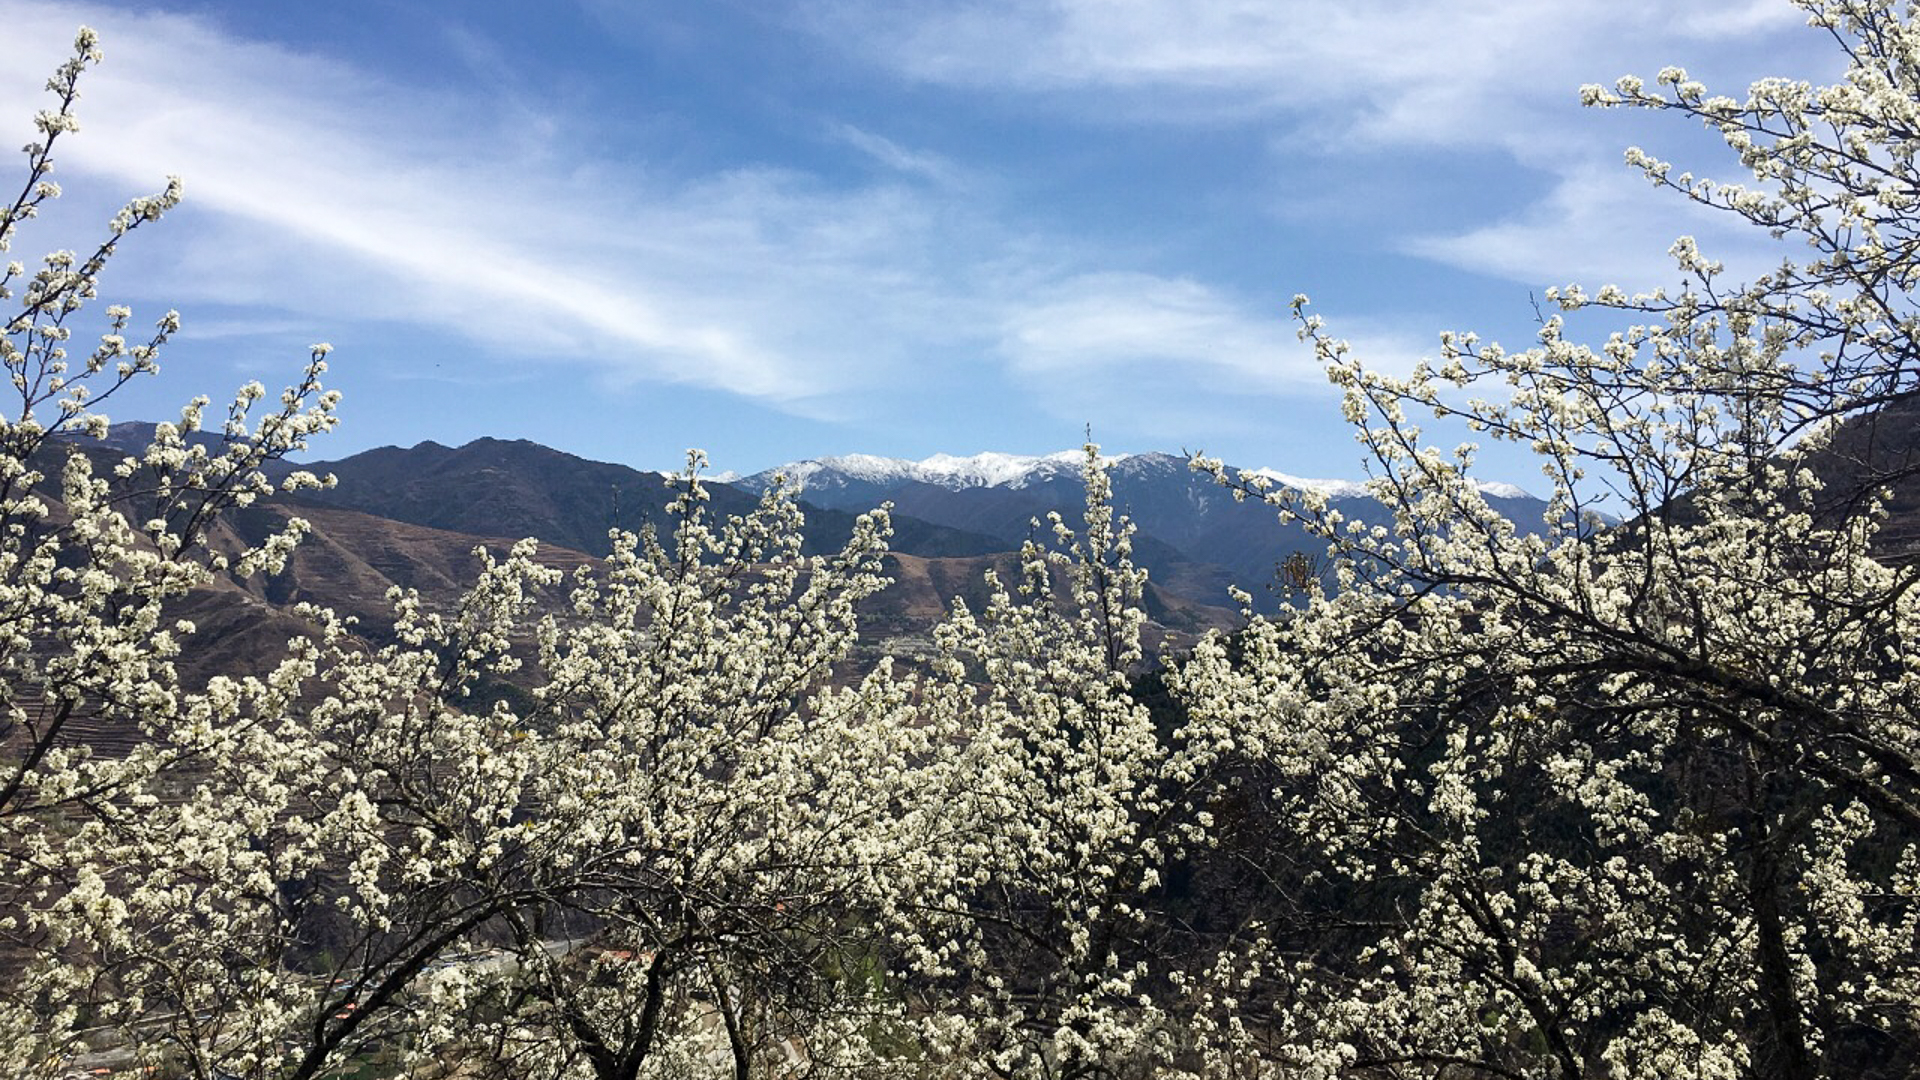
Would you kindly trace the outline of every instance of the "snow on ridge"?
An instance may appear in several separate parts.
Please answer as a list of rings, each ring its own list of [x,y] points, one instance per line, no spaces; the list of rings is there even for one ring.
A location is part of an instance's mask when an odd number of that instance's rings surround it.
[[[899,460],[875,455],[858,453],[810,460],[780,468],[796,486],[803,486],[805,480],[817,473],[829,469],[863,480],[877,480],[888,479],[898,474],[903,463]]]
[[[1243,470],[1242,475],[1264,478],[1286,487],[1318,493],[1333,498],[1370,497],[1364,483],[1360,481],[1296,477],[1270,468]],[[1483,494],[1497,498],[1532,499],[1532,494],[1515,484],[1497,481],[1475,481],[1475,488]]]
[[[815,475],[825,470],[829,467],[818,461],[809,460],[783,466],[764,475],[768,475],[772,472],[784,473],[790,486],[797,488],[802,486]]]
[[[1483,481],[1475,483],[1478,490],[1484,494],[1495,497],[1517,499],[1529,499],[1534,497],[1528,491],[1514,484],[1494,481]]]
[[[745,478],[751,486],[767,487],[775,473],[785,473],[790,489],[803,492],[821,473],[877,484],[919,482],[956,490],[979,487],[1021,488],[1036,480],[1078,470],[1084,451],[1065,450],[1041,455],[1019,455],[989,451],[966,456],[938,453],[918,461],[867,454],[838,455],[792,463]],[[1263,478],[1290,488],[1316,492],[1331,498],[1370,498],[1362,481],[1300,477],[1269,468],[1242,470],[1242,475]],[[1533,496],[1515,484],[1495,481],[1477,481],[1476,486],[1483,494],[1498,498],[1527,499]],[[1102,463],[1110,468],[1129,461],[1150,463],[1166,455],[1146,454],[1102,455]]]
[[[939,453],[917,462],[904,463],[915,478],[951,487],[996,486],[1020,487],[1033,474],[1050,466],[1074,466],[1081,459],[1082,451],[1060,451],[1040,456],[1024,456],[993,452],[984,452],[965,457]]]
[[[1368,495],[1363,484],[1357,481],[1298,477],[1270,468],[1241,470],[1241,475],[1262,478],[1288,488],[1317,493],[1331,498],[1362,497]]]
[[[784,473],[793,490],[804,490],[815,476],[823,472],[834,472],[855,480],[879,483],[894,481],[916,481],[953,489],[976,487],[1021,487],[1037,476],[1077,467],[1083,451],[1069,450],[1042,455],[1017,455],[991,451],[964,456],[939,453],[918,461],[867,454],[838,455],[788,464],[756,475],[749,480],[769,481],[774,473]],[[1124,459],[1127,455],[1102,458],[1108,465]]]

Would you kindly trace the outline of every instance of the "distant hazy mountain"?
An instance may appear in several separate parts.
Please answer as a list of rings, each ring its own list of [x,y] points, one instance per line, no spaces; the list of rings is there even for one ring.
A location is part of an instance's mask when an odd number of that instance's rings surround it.
[[[662,474],[577,457],[530,442],[481,439],[457,448],[426,441],[409,448],[387,447],[305,467],[338,477],[337,488],[285,498],[233,516],[230,528],[247,535],[292,512],[307,517],[315,529],[285,576],[261,582],[238,583],[227,604],[257,605],[261,619],[300,599],[336,605],[377,629],[389,585],[418,586],[428,597],[450,602],[473,571],[469,552],[478,543],[498,548],[518,537],[535,536],[572,566],[605,552],[608,529],[664,525],[672,492]],[[816,551],[837,547],[849,533],[854,514],[892,502],[895,588],[865,605],[875,648],[914,640],[957,597],[980,600],[987,568],[1012,572],[1011,554],[1031,535],[1050,542],[1046,517],[1056,512],[1077,529],[1085,502],[1079,450],[1036,456],[989,453],[908,461],[863,455],[805,461],[728,483],[710,483],[711,509],[721,515],[746,513],[781,472],[806,509],[808,547]],[[1266,601],[1277,565],[1294,551],[1316,553],[1325,546],[1297,525],[1283,525],[1264,503],[1237,501],[1177,455],[1147,452],[1108,459],[1117,507],[1136,524],[1135,557],[1151,574],[1147,611],[1161,628],[1189,633],[1233,622],[1228,588],[1236,583]],[[1260,472],[1279,483],[1326,492],[1350,519],[1384,518],[1384,510],[1356,485]],[[1516,489],[1488,488],[1491,500],[1521,524],[1537,523],[1543,504]],[[102,451],[136,451],[152,433],[152,425],[117,425]],[[278,616],[264,641],[285,640]],[[255,616],[233,622],[236,636]]]
[[[1031,456],[986,452],[964,457],[940,453],[918,461],[861,454],[837,456],[795,462],[731,481],[752,491],[766,490],[776,475],[783,475],[790,489],[810,493],[894,490],[906,483],[923,483],[954,490],[983,487],[996,487],[1016,490],[1064,478],[1077,482],[1085,459],[1081,450],[1070,450]],[[1287,487],[1320,492],[1331,497],[1368,497],[1361,481],[1301,478],[1269,468],[1244,469],[1246,475],[1263,477]],[[1187,458],[1164,452],[1108,456],[1101,459],[1118,474],[1188,472]],[[1491,497],[1521,500],[1533,499],[1527,492],[1513,484],[1482,481],[1477,488]]]
[[[428,441],[408,448],[386,447],[305,467],[338,476],[338,487],[289,499],[291,505],[340,509],[468,537],[514,538],[525,536],[593,557],[605,552],[608,529],[667,525],[665,509],[673,494],[662,474],[581,458],[527,441],[484,438],[456,448]],[[847,537],[855,514],[892,502],[895,552],[922,558],[979,558],[1013,551],[1030,536],[1049,538],[1043,522],[1054,511],[1076,527],[1084,504],[1081,450],[1034,456],[983,453],[970,456],[936,455],[918,462],[861,454],[802,461],[725,483],[710,482],[711,510],[721,515],[746,513],[781,474],[807,510],[807,546],[816,551],[836,547]],[[1160,452],[1109,457],[1117,505],[1136,525],[1135,556],[1165,593],[1210,606],[1226,605],[1229,585],[1237,584],[1261,597],[1280,562],[1294,552],[1318,553],[1325,546],[1297,524],[1283,524],[1266,504],[1236,501],[1208,477],[1192,472],[1185,458]],[[1352,481],[1308,479],[1262,468],[1248,471],[1283,485],[1324,492],[1352,520],[1384,519],[1385,511]],[[1537,528],[1544,503],[1511,486],[1486,484],[1489,500],[1524,528]],[[118,424],[105,442],[106,452],[138,450],[152,434],[153,424]]]
[[[1077,522],[1084,501],[1079,450],[1035,456],[988,453],[964,457],[938,455],[918,462],[859,454],[802,461],[743,478],[736,483],[749,491],[764,491],[780,475],[807,503],[851,511],[891,500],[898,513],[1017,544],[1032,532],[1032,522],[1056,511],[1071,524]],[[1278,564],[1293,552],[1318,553],[1326,546],[1297,524],[1280,524],[1274,509],[1259,502],[1237,501],[1207,476],[1192,471],[1185,457],[1163,453],[1140,453],[1107,459],[1118,509],[1137,526],[1136,555],[1154,579],[1187,596],[1210,603],[1223,603],[1229,581],[1259,595],[1272,580]],[[1386,512],[1357,482],[1300,478],[1268,469],[1247,470],[1285,486],[1322,492],[1351,520],[1385,519]],[[1481,484],[1490,502],[1525,530],[1538,529],[1546,503],[1509,484]]]
[[[952,491],[988,487],[1019,489],[1050,479],[1078,478],[1084,457],[1081,451],[1065,451],[1041,456],[1022,456],[989,452],[966,457],[940,454],[918,461],[857,454],[806,460],[785,465],[734,481],[737,485],[756,492],[768,489],[777,475],[784,476],[788,487],[823,505],[846,503],[872,493],[890,492],[910,483],[926,484]]]

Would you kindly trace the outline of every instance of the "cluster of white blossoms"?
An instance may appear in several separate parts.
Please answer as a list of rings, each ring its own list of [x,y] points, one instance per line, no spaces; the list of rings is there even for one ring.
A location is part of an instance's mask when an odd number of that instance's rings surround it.
[[[1313,853],[1283,878],[1296,928],[1327,927],[1312,947],[1283,949],[1269,1022],[1282,1060],[1318,1069],[1338,1043],[1342,1072],[1433,1075],[1454,1068],[1517,1076],[1822,1076],[1892,1069],[1920,1033],[1919,737],[1914,558],[1879,532],[1892,485],[1912,483],[1917,314],[1912,119],[1920,105],[1920,33],[1895,5],[1806,3],[1813,21],[1849,48],[1852,64],[1840,87],[1763,81],[1745,101],[1712,97],[1677,68],[1660,73],[1664,97],[1634,79],[1583,94],[1589,104],[1679,110],[1722,132],[1753,178],[1747,187],[1709,182],[1629,150],[1652,181],[1810,247],[1813,255],[1739,286],[1688,238],[1672,249],[1685,283],[1677,292],[1555,290],[1561,308],[1634,319],[1597,348],[1569,340],[1555,317],[1524,352],[1446,336],[1440,364],[1399,379],[1373,372],[1304,312],[1301,331],[1324,359],[1371,461],[1371,489],[1397,511],[1392,528],[1351,528],[1312,507],[1292,507],[1327,537],[1339,587],[1201,650],[1177,675],[1188,707],[1272,778],[1274,845]],[[1426,445],[1410,417],[1424,410],[1533,450],[1553,491],[1545,536],[1520,536],[1469,483],[1473,446],[1445,454]]]
[[[283,714],[300,689],[298,667],[196,690],[184,685],[173,663],[193,626],[168,609],[221,574],[276,569],[304,527],[297,519],[259,543],[214,549],[208,538],[223,512],[277,491],[321,483],[305,473],[273,485],[260,470],[333,425],[334,397],[319,390],[326,349],[316,346],[301,381],[262,416],[250,390],[236,398],[220,441],[194,440],[206,401],[195,401],[138,456],[71,450],[106,433],[101,404],[132,379],[155,370],[156,356],[180,323],[169,311],[144,343],[128,344],[129,309],[111,306],[98,345],[74,359],[66,344],[96,294],[98,277],[124,234],[175,205],[177,181],[164,193],[128,204],[90,256],[55,251],[33,275],[11,261],[0,278],[0,299],[13,303],[0,331],[0,358],[17,397],[0,418],[0,883],[6,990],[0,997],[0,1059],[14,1076],[54,1071],[89,1036],[122,1028],[143,1034],[120,1041],[141,1055],[162,1053],[162,1044],[240,1046],[245,1032],[275,1025],[292,983],[264,971],[235,969],[236,944],[256,934],[255,907],[301,867],[302,851],[257,842],[277,826],[273,808],[254,814],[207,778],[230,777],[273,732],[246,717]],[[28,178],[18,198],[0,209],[0,248],[9,247],[58,187],[49,178],[57,141],[78,128],[72,112],[80,73],[99,57],[92,32],[81,31],[74,55],[48,84],[58,103],[36,121],[41,140],[27,146]],[[97,754],[81,732],[108,733],[131,751]],[[253,795],[271,801],[271,784]]]
[[[929,665],[855,667],[859,604],[885,587],[886,512],[863,516],[839,551],[810,554],[793,494],[777,487],[738,519],[711,515],[697,453],[674,480],[668,527],[612,535],[608,557],[565,578],[528,542],[482,559],[475,584],[451,611],[398,592],[383,645],[318,607],[277,666],[189,684],[174,667],[195,632],[175,605],[219,576],[276,572],[304,525],[243,545],[218,532],[223,512],[319,478],[267,482],[261,469],[333,424],[323,345],[275,408],[250,384],[211,433],[198,399],[136,455],[104,454],[101,400],[153,367],[178,318],[129,345],[130,311],[108,307],[99,345],[70,362],[66,346],[119,239],[172,206],[180,189],[128,205],[93,255],[6,267],[0,356],[20,397],[0,427],[0,1073],[58,1078],[104,1054],[174,1077],[482,1076],[538,1080],[785,1076],[1143,1078],[1895,1076],[1920,1039],[1920,561],[1882,532],[1892,487],[1912,483],[1920,227],[1920,25],[1889,3],[1805,3],[1852,61],[1836,88],[1767,80],[1742,100],[1713,96],[1679,70],[1582,92],[1589,105],[1681,111],[1721,131],[1752,180],[1723,185],[1629,152],[1652,181],[1813,249],[1740,286],[1689,239],[1672,249],[1684,283],[1671,291],[1556,289],[1560,308],[1630,323],[1593,347],[1552,318],[1524,351],[1446,334],[1439,362],[1398,378],[1374,372],[1295,304],[1344,401],[1392,524],[1347,523],[1325,501],[1195,461],[1326,539],[1283,569],[1289,605],[1154,665],[1143,646],[1145,584],[1096,447],[1087,447],[1085,518],[1036,524],[1039,536],[939,624]],[[1536,452],[1553,491],[1543,533],[1515,529],[1472,478],[1474,448],[1434,450],[1410,418],[1427,410]],[[0,247],[59,189],[47,178],[95,40],[84,31],[53,85],[22,195],[0,216]]]

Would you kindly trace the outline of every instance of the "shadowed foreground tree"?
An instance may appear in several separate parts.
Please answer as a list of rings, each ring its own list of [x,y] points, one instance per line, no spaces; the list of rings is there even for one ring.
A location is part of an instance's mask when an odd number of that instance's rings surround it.
[[[1920,27],[1905,6],[1813,1],[1800,6],[1849,56],[1846,78],[1831,88],[1767,79],[1741,100],[1713,96],[1679,69],[1582,92],[1589,106],[1679,111],[1721,133],[1749,175],[1741,184],[1699,179],[1635,148],[1626,159],[1656,183],[1786,240],[1780,266],[1741,285],[1686,238],[1672,248],[1684,283],[1674,291],[1556,289],[1548,295],[1585,324],[1615,315],[1623,326],[1593,347],[1570,339],[1560,315],[1545,321],[1532,348],[1510,352],[1465,334],[1443,336],[1439,363],[1397,379],[1370,370],[1295,303],[1371,459],[1370,491],[1396,511],[1391,527],[1355,527],[1307,495],[1270,496],[1328,538],[1339,590],[1248,628],[1237,660],[1213,642],[1177,678],[1179,695],[1199,724],[1276,775],[1275,845],[1310,853],[1274,910],[1341,929],[1304,943],[1294,935],[1270,978],[1281,1059],[1317,1073],[1383,1076],[1903,1076],[1920,1050],[1920,700],[1918,566],[1881,558],[1882,504],[1910,458],[1857,453],[1883,409],[1920,393],[1913,286],[1920,277]],[[1424,410],[1533,450],[1554,488],[1544,536],[1519,535],[1469,482],[1472,449],[1432,450],[1410,417]],[[1914,433],[1887,428],[1878,441],[1912,448]]]

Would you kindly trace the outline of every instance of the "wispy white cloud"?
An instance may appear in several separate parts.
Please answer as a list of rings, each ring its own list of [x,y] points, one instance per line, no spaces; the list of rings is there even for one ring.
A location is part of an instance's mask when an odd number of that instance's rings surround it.
[[[829,124],[828,133],[833,140],[850,146],[886,168],[899,173],[917,177],[941,186],[960,187],[970,182],[966,172],[954,162],[940,155],[921,150],[910,149],[876,133],[842,122]]]
[[[1311,346],[1299,340],[1284,297],[1273,296],[1264,305],[1193,280],[1130,272],[1100,272],[1071,277],[1007,307],[999,349],[1016,370],[1030,376],[1052,376],[1063,381],[1097,376],[1135,378],[1148,372],[1203,383],[1218,393],[1271,395],[1317,394],[1327,388],[1325,373]],[[1424,332],[1408,332],[1373,314],[1339,315],[1336,330],[1372,369],[1396,373],[1408,372],[1419,359],[1435,355],[1435,338]]]
[[[5,6],[10,55],[58,63],[79,19],[101,29],[108,60],[85,77],[81,134],[62,141],[62,170],[120,191],[149,191],[170,172],[184,175],[194,230],[173,235],[184,290],[209,299],[267,304],[288,312],[421,323],[464,337],[496,355],[584,362],[614,381],[678,382],[729,390],[807,413],[886,362],[967,324],[954,313],[973,299],[942,259],[992,257],[993,231],[969,225],[908,187],[890,181],[836,190],[780,168],[745,168],[671,181],[552,152],[523,110],[499,118],[479,104],[389,84],[343,63],[234,39],[197,18],[18,1]],[[929,176],[943,174],[939,161],[847,127],[841,135],[897,169]],[[0,115],[24,118],[43,105],[40,82],[11,69],[0,81]]]
[[[431,116],[450,103],[413,100],[340,65],[223,37],[208,25],[189,18],[86,12],[103,32],[109,59],[86,78],[82,134],[61,146],[62,165],[131,185],[151,185],[159,172],[183,174],[192,205],[247,222],[254,261],[267,250],[284,259],[348,257],[368,276],[359,290],[371,311],[435,321],[472,336],[499,340],[560,323],[580,345],[594,339],[664,373],[691,364],[751,394],[780,395],[797,389],[772,352],[736,329],[678,314],[645,293],[570,257],[569,243],[590,231],[537,204],[543,176],[524,186],[504,182],[514,165],[491,146],[492,129],[460,131],[437,127]],[[30,5],[8,13],[10,29],[28,28],[17,55],[59,55],[42,44],[71,34],[72,8]],[[540,220],[559,229],[537,244],[526,225]],[[29,104],[9,95],[0,106],[16,116]]]
[[[1130,104],[1149,113],[1168,113],[1167,93],[1188,108],[1170,112],[1190,120],[1209,111],[1311,111],[1348,134],[1440,142],[1501,140],[1498,116],[1560,84],[1568,101],[1581,81],[1604,81],[1631,67],[1659,66],[1675,59],[1652,54],[1681,40],[1710,61],[1764,39],[1775,59],[1782,44],[1799,51],[1797,39],[1777,35],[1802,20],[1788,4],[1774,0],[1709,0],[1677,7],[1658,0],[1566,0],[1560,4],[1512,4],[1507,0],[1443,0],[1421,5],[1391,0],[1301,0],[1284,5],[1262,0],[982,0],[968,4],[899,0],[835,0],[812,9],[812,25],[871,60],[924,83],[1031,92],[1145,90]]]
[[[888,170],[870,183],[840,188],[795,170],[762,165],[669,179],[555,151],[568,134],[520,103],[511,117],[382,82],[339,62],[235,40],[201,20],[96,8],[79,13],[102,28],[109,60],[88,76],[82,133],[62,150],[67,166],[123,190],[147,190],[166,172],[185,175],[193,228],[167,237],[177,278],[167,297],[258,305],[286,316],[257,326],[325,325],[330,318],[379,319],[462,336],[496,357],[587,365],[608,383],[677,382],[748,395],[801,415],[836,418],[848,397],[920,381],[914,366],[925,355],[963,356],[1015,372],[1110,373],[1141,365],[1220,379],[1259,393],[1296,393],[1322,382],[1309,353],[1294,340],[1281,306],[1240,299],[1198,281],[1100,269],[1099,250],[1011,225],[980,199],[965,167],[850,124],[829,122],[828,135]],[[58,59],[76,16],[72,5],[13,3],[7,20],[23,34],[17,54]],[[22,115],[35,103],[37,83],[0,83],[0,114]],[[458,51],[484,58],[486,43],[467,41]]]
[[[1189,370],[1272,390],[1319,383],[1322,377],[1310,351],[1295,340],[1277,303],[1271,312],[1259,312],[1199,282],[1138,273],[1106,272],[1079,276],[1053,285],[1026,301],[1011,305],[1004,317],[1000,350],[1017,369],[1031,373],[1091,373],[1114,368],[1157,366]]]
[[[1749,227],[1741,227],[1727,215],[1700,207],[1671,192],[1653,192],[1639,173],[1614,164],[1573,162],[1558,165],[1558,178],[1544,199],[1490,224],[1457,233],[1410,237],[1403,246],[1407,251],[1436,261],[1538,287],[1576,282],[1591,288],[1611,283],[1633,292],[1676,283],[1677,272],[1667,250],[1680,235],[1694,236],[1705,253],[1728,264],[1732,275],[1746,281],[1780,258],[1779,246]]]
[[[835,0],[813,15],[813,26],[870,62],[912,80],[1027,98],[1100,122],[1232,123],[1264,132],[1279,159],[1304,154],[1346,158],[1363,148],[1376,166],[1392,167],[1381,155],[1403,150],[1495,156],[1507,169],[1549,176],[1548,195],[1533,206],[1515,206],[1484,227],[1413,239],[1402,249],[1474,271],[1540,284],[1582,275],[1639,279],[1664,269],[1662,254],[1677,234],[1712,228],[1681,209],[1665,207],[1617,163],[1631,125],[1578,110],[1577,86],[1682,62],[1717,88],[1735,92],[1760,75],[1835,75],[1835,51],[1801,26],[1805,15],[1784,0],[1709,0],[1681,5],[1654,0],[1572,0],[1519,6],[1506,0],[1444,0],[1416,5],[1380,0],[984,0],[964,5],[874,0]],[[1290,204],[1359,198],[1345,190],[1289,192]]]
[[[1025,92],[1142,91],[1131,103],[1141,111],[1192,118],[1212,111],[1240,117],[1260,110],[1306,113],[1350,136],[1440,142],[1500,140],[1500,117],[1540,95],[1540,87],[1565,84],[1568,101],[1577,82],[1606,80],[1629,66],[1661,65],[1670,58],[1646,55],[1653,45],[1725,46],[1730,34],[1752,39],[1798,22],[1790,5],[1762,0],[1729,0],[1676,7],[1653,0],[1572,0],[1550,5],[1516,5],[1504,0],[1446,0],[1414,6],[1392,0],[1308,0],[1280,5],[1264,0],[990,0],[962,5],[891,0],[840,0],[814,9],[814,26],[874,61],[919,81]],[[1102,97],[1101,109],[1127,105]]]
[[[1776,31],[1801,26],[1807,21],[1803,10],[1796,5],[1778,0],[1735,0],[1711,5],[1677,7],[1671,12],[1676,31],[1688,37],[1703,40],[1713,40],[1731,34],[1746,34],[1758,31]]]

